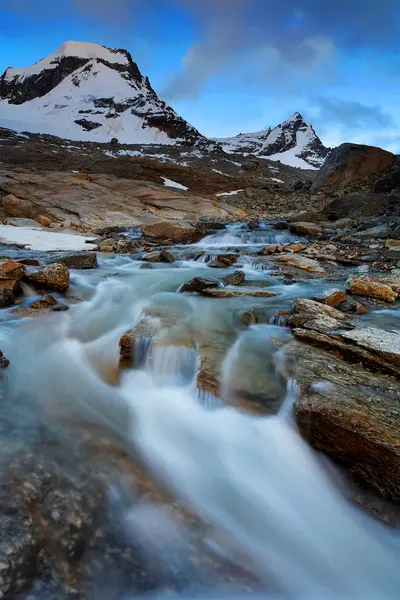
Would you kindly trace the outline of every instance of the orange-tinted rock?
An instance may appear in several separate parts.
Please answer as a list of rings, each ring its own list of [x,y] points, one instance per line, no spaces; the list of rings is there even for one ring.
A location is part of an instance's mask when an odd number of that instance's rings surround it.
[[[365,296],[389,302],[393,302],[397,299],[398,295],[390,286],[380,282],[378,282],[368,278],[356,278],[348,280],[347,288],[349,292],[358,295]]]
[[[169,240],[174,243],[191,243],[199,241],[204,235],[202,232],[188,223],[171,221],[156,221],[156,222],[142,226],[142,230],[144,237],[151,239],[163,241]]]
[[[44,215],[39,215],[35,217],[35,220],[41,225],[45,227],[50,227],[52,222],[52,220],[48,217]]]
[[[25,275],[26,271],[26,267],[20,263],[16,262],[12,260],[6,260],[0,264],[0,280],[11,280],[18,281]]]
[[[314,296],[313,300],[332,307],[335,307],[342,302],[346,301],[347,297],[346,293],[344,291],[337,289],[326,290]]]
[[[38,271],[26,275],[26,279],[40,289],[51,289],[56,291],[63,292],[67,290],[69,286],[69,281],[70,277],[68,269],[64,264],[55,263]]]
[[[295,255],[285,255],[278,258],[279,262],[287,264],[301,269],[305,271],[312,272],[324,272],[324,270],[320,264],[315,260],[303,256]]]
[[[299,233],[309,235],[317,235],[323,232],[323,228],[315,223],[307,222],[293,222],[290,227],[290,231],[295,233]]]

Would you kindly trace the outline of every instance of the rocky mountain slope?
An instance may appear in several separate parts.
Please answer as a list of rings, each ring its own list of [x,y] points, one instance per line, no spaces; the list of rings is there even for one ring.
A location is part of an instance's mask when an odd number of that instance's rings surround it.
[[[274,128],[253,133],[242,133],[233,137],[218,140],[222,145],[225,152],[232,153],[253,154],[280,161],[289,165],[302,168],[320,168],[330,150],[324,146],[311,125],[307,124],[300,113],[295,113],[292,117]]]
[[[1,125],[14,129],[40,133],[46,133],[74,140],[108,142],[115,136],[121,143],[144,143],[201,145],[214,148],[215,143],[208,140],[156,95],[148,79],[144,77],[128,51],[119,49],[114,50],[96,44],[67,42],[50,55],[31,66],[23,69],[8,68],[0,79],[0,103]]]

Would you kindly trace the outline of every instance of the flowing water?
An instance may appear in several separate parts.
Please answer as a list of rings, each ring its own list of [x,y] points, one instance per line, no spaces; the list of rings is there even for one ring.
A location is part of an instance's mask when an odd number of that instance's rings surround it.
[[[276,600],[392,600],[400,596],[400,572],[398,566],[398,540],[395,534],[347,503],[332,473],[296,432],[291,416],[297,389],[295,382],[282,381],[280,355],[271,343],[271,338],[291,336],[284,327],[268,324],[279,309],[288,308],[295,296],[310,296],[327,285],[322,283],[284,285],[267,271],[252,267],[253,258],[244,252],[239,261],[249,277],[279,294],[276,298],[213,299],[177,294],[180,285],[196,276],[204,276],[204,264],[183,256],[191,249],[174,248],[176,263],[155,265],[154,269],[141,269],[142,263],[129,256],[100,256],[100,268],[90,272],[72,272],[70,295],[77,294],[85,299],[66,312],[32,320],[18,318],[16,311],[5,310],[0,334],[1,348],[10,361],[4,391],[16,406],[20,398],[29,398],[30,409],[50,424],[60,411],[98,425],[112,433],[134,460],[139,460],[156,480],[165,486],[182,506],[189,506],[209,528],[209,550],[217,556],[223,556],[240,570],[245,563],[258,583],[252,591],[247,587],[218,591],[212,589],[212,577],[203,598],[225,597]],[[172,573],[179,563],[187,582],[174,592],[184,598],[194,597],[190,583],[200,575],[187,558],[191,532],[174,521],[170,514],[149,504],[132,505],[127,501],[118,510],[128,536],[141,540],[142,547]],[[270,416],[251,416],[228,405],[236,381],[253,374],[266,376],[277,388],[277,414]],[[251,233],[237,227],[206,237],[195,247],[218,253],[232,247],[250,249],[260,244],[292,241],[289,235],[266,228]],[[198,391],[195,380],[201,362],[201,348],[211,341],[225,350],[219,397]],[[115,379],[121,334],[141,321],[145,314],[161,333],[155,346],[151,334],[135,343],[135,368]],[[238,323],[237,313],[257,304],[265,311],[265,323],[245,328]],[[210,276],[223,276],[233,270],[217,269]],[[203,580],[208,572],[200,568]]]

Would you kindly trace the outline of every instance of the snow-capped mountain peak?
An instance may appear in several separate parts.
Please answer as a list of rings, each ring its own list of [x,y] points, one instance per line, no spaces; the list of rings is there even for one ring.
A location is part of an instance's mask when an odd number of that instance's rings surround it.
[[[273,160],[279,160],[283,163],[296,167],[307,168],[319,168],[324,161],[329,151],[321,142],[311,125],[307,124],[300,113],[296,112],[288,119],[274,128],[270,128],[258,132],[241,134],[230,138],[218,139],[225,151],[230,153],[253,154]]]
[[[40,133],[45,133],[76,140],[108,142],[115,137],[122,143],[143,143],[204,145],[211,148],[216,144],[203,136],[157,96],[147,77],[143,76],[127,50],[109,48],[95,44],[69,41],[65,43],[49,56],[26,68],[8,68],[0,79],[0,126]]]

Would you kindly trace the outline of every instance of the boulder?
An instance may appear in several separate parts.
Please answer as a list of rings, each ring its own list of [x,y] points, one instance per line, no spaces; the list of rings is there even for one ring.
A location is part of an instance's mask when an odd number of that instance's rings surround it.
[[[368,311],[364,305],[352,298],[346,297],[346,299],[338,304],[336,308],[342,312],[349,313],[354,313],[360,315],[364,314]]]
[[[26,267],[20,263],[9,259],[4,261],[4,262],[0,264],[0,280],[9,280],[18,281],[22,279],[26,272]]]
[[[301,434],[313,447],[350,468],[362,481],[375,487],[379,493],[396,500],[400,500],[400,413],[398,409],[398,382],[388,375],[370,372],[359,364],[349,364],[331,352],[307,344],[294,342],[284,347],[285,357],[294,367],[294,372],[289,374],[299,382],[302,390],[295,405],[297,425]]]
[[[322,332],[328,333],[337,329],[348,329],[356,326],[352,317],[328,305],[305,298],[295,298],[292,309],[292,313],[289,319],[289,323],[296,328],[301,327],[307,329],[313,329]]]
[[[83,251],[83,252],[70,253],[61,255],[56,258],[54,262],[65,265],[69,268],[74,269],[92,269],[97,267],[98,265],[96,252]]]
[[[349,143],[344,143],[330,152],[312,185],[311,192],[313,194],[320,191],[342,188],[352,183],[384,170],[392,164],[395,156],[389,152],[376,147]]]
[[[161,262],[170,263],[176,262],[175,261],[175,259],[173,255],[169,250],[165,249],[163,249],[160,253],[160,258]]]
[[[248,288],[243,287],[238,290],[230,289],[222,287],[207,287],[200,292],[204,295],[219,298],[244,297],[274,297],[278,295],[277,293],[265,290]]]
[[[308,272],[322,273],[324,270],[320,264],[315,260],[294,254],[289,255],[283,255],[278,258],[279,262],[287,264]]]
[[[385,331],[381,329],[370,327],[363,328],[358,328],[352,331],[341,332],[341,337],[354,343],[380,356],[389,362],[393,362],[400,365],[400,334],[397,332],[391,331]]]
[[[14,304],[14,300],[15,300],[13,292],[11,290],[3,288],[0,288],[0,307],[5,307]]]
[[[391,288],[390,285],[365,277],[361,277],[359,278],[350,278],[347,282],[347,289],[350,293],[362,296],[365,296],[385,301],[386,302],[393,302],[398,298],[398,293]]]
[[[194,243],[200,240],[204,236],[203,232],[189,224],[184,222],[164,221],[157,221],[150,224],[146,224],[142,226],[142,232],[144,237],[160,241],[170,241],[174,243]]]
[[[142,260],[149,263],[158,262],[160,262],[161,261],[160,252],[156,251],[145,254],[145,255],[142,256]]]
[[[10,362],[4,355],[3,352],[0,351],[0,368],[4,369],[5,368],[9,366]]]
[[[50,227],[52,223],[52,220],[48,217],[44,215],[38,215],[35,217],[35,221],[41,225],[45,227]]]
[[[50,289],[61,292],[65,292],[69,286],[70,275],[67,266],[59,263],[56,263],[52,265],[44,268],[32,273],[28,273],[25,278],[28,282],[33,284],[40,289]]]
[[[180,287],[179,292],[202,292],[204,289],[216,287],[218,284],[217,279],[196,277],[191,280]]]
[[[315,295],[312,299],[316,301],[331,307],[337,307],[341,303],[347,300],[347,296],[345,292],[341,290],[337,289],[328,289]]]
[[[304,244],[298,243],[296,244],[291,244],[288,246],[286,246],[286,250],[292,252],[296,253],[301,252],[307,248],[308,247]]]
[[[10,279],[11,280],[4,280],[0,279],[0,290],[6,290],[11,292],[14,294],[16,294],[20,292],[20,286],[19,281]]]
[[[32,304],[32,308],[37,309],[48,308],[49,306],[53,306],[57,305],[57,301],[53,296],[49,294],[45,294],[41,299],[37,301]]]
[[[295,222],[290,225],[290,229],[293,233],[297,233],[309,235],[317,235],[323,232],[323,228],[315,223],[303,222]]]
[[[245,273],[242,271],[234,271],[233,273],[225,277],[221,280],[224,285],[241,285],[245,279]]]

